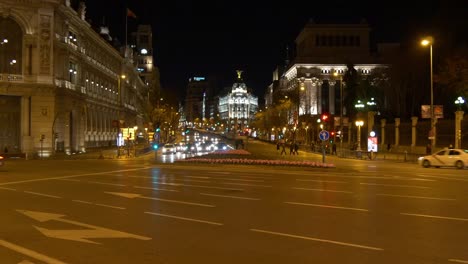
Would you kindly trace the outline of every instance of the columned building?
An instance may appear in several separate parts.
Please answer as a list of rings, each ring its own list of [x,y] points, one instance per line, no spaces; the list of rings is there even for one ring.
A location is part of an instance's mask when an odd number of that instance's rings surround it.
[[[0,47],[0,148],[8,147],[10,153],[24,153],[47,157],[61,151],[68,153],[82,152],[91,147],[115,145],[120,127],[134,127],[143,123],[142,110],[139,99],[146,95],[147,86],[141,79],[130,55],[125,57],[103,37],[93,30],[92,26],[86,21],[86,7],[83,1],[75,11],[68,0],[49,0],[25,1],[3,0],[0,10],[0,39],[5,40]]]
[[[267,106],[272,103],[273,93],[279,90],[288,91],[297,91],[299,95],[298,115],[318,115],[322,113],[328,113],[332,115],[346,115],[346,108],[342,109],[342,99],[346,93],[345,85],[343,78],[348,69],[350,63],[362,78],[365,78],[378,69],[384,69],[388,66],[379,62],[378,58],[371,53],[369,37],[370,33],[369,25],[364,21],[358,24],[317,24],[311,20],[303,29],[295,40],[296,54],[286,68],[281,76],[276,73],[272,84],[267,90],[265,97]]]
[[[242,130],[247,127],[250,121],[254,118],[256,113],[258,109],[258,97],[252,94],[251,90],[247,88],[246,84],[243,81],[241,75],[241,71],[238,71],[238,77],[236,82],[232,86],[231,90],[227,94],[219,96],[218,108],[219,114],[220,119],[226,121],[227,125],[227,129],[236,131],[238,130]]]

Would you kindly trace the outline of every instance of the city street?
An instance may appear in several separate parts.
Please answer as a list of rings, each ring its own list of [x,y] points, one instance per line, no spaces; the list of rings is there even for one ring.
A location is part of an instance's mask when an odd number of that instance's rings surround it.
[[[424,169],[415,164],[378,161],[334,160],[336,168],[269,167],[159,164],[148,156],[139,159],[117,160],[10,160],[0,171],[0,209],[2,213],[0,233],[0,258],[2,263],[387,263],[468,263],[468,206],[468,174],[466,170],[444,169]]]

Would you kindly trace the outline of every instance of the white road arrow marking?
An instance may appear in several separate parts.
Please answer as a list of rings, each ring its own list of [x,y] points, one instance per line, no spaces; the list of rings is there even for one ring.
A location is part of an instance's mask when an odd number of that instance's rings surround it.
[[[17,210],[18,212],[23,214],[35,220],[40,222],[55,221],[65,223],[87,228],[89,229],[67,230],[52,230],[40,227],[34,226],[36,229],[46,236],[61,239],[70,240],[89,243],[101,244],[87,239],[96,238],[131,238],[143,240],[151,240],[151,238],[137,235],[101,227],[78,222],[72,220],[62,219],[65,215],[41,212],[33,211],[21,210]]]
[[[139,194],[133,193],[128,193],[110,192],[104,192],[106,193],[114,195],[132,199],[135,198],[149,199],[154,200],[166,202],[184,204],[197,206],[208,207],[215,207],[214,205],[197,203],[188,202],[175,200],[164,199],[152,197],[147,197]]]

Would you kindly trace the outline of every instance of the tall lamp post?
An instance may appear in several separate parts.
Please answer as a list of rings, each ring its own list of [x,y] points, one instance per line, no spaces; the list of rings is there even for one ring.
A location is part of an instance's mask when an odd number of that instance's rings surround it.
[[[455,99],[455,103],[457,106],[457,110],[455,113],[455,148],[461,148],[461,122],[463,119],[464,112],[462,109],[463,104],[464,106],[465,101],[462,97],[458,97],[456,101]]]
[[[364,122],[361,120],[357,120],[355,123],[355,124],[358,128],[357,139],[358,146],[357,147],[357,151],[361,151],[361,127],[363,126]]]
[[[428,37],[423,39],[420,42],[422,46],[429,46],[430,52],[430,98],[431,120],[431,130],[430,134],[431,144],[431,152],[434,150],[436,137],[435,122],[434,108],[434,104],[433,99],[434,101],[433,86],[433,50],[432,48],[434,40],[432,37]]]

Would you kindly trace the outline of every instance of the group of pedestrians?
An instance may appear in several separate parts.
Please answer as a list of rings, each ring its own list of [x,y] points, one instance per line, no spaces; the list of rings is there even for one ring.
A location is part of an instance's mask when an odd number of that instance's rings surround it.
[[[287,145],[283,138],[277,142],[277,149],[278,151],[281,150],[280,155],[286,155],[286,146],[289,145],[289,154],[292,155],[298,155],[299,146],[297,142],[295,142],[295,141]]]

